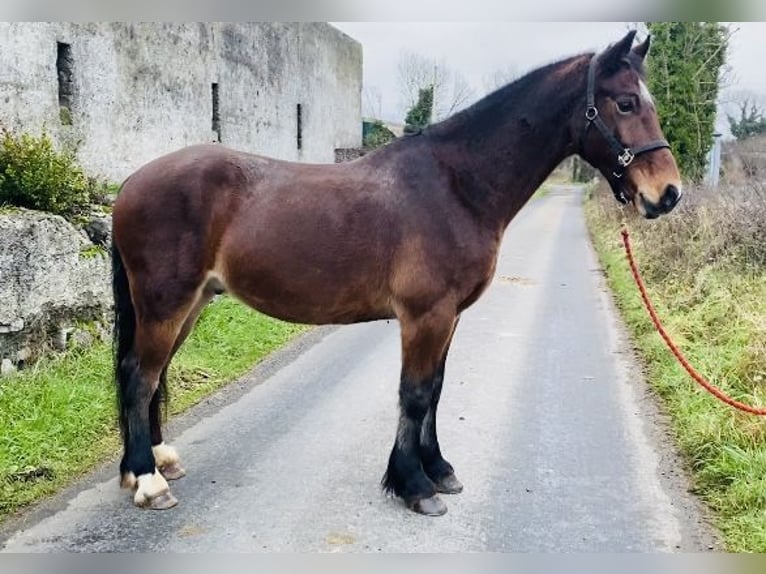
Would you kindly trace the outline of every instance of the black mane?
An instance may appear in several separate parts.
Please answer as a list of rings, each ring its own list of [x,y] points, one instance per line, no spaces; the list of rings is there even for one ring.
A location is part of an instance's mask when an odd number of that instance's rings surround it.
[[[466,108],[439,122],[430,125],[424,130],[425,134],[437,136],[444,135],[459,124],[485,123],[481,120],[488,115],[497,117],[496,114],[504,116],[515,109],[521,101],[527,100],[540,101],[541,96],[548,96],[550,85],[549,78],[556,69],[582,58],[588,54],[581,54],[554,62],[533,70],[521,77],[497,89]],[[554,102],[542,102],[547,108]],[[481,125],[480,129],[486,129],[491,126]]]

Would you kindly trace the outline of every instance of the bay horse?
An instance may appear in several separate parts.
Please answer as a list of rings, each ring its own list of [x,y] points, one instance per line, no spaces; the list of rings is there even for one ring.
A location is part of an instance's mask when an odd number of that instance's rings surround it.
[[[578,154],[602,173],[620,202],[631,203],[648,219],[671,211],[682,195],[677,164],[662,134],[653,102],[644,82],[643,62],[649,48],[649,38],[634,47],[634,30],[598,54],[581,54],[535,70],[451,117],[348,163],[320,165],[286,162],[232,150],[216,144],[191,146],[151,161],[125,180],[113,210],[113,285],[115,304],[115,370],[124,453],[120,466],[121,485],[135,490],[134,505],[161,510],[177,504],[166,482],[184,475],[176,450],[163,442],[160,417],[169,362],[191,331],[201,311],[216,293],[227,292],[270,317],[307,324],[342,324],[396,318],[400,325],[402,351],[398,427],[382,485],[418,514],[441,515],[448,509],[438,493],[458,494],[463,488],[440,449],[435,426],[447,355],[461,312],[478,299],[493,278],[500,243],[507,225],[556,166],[569,155]]]

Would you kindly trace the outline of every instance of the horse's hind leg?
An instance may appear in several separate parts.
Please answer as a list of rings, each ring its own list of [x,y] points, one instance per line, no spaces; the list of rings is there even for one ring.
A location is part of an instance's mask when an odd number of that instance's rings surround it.
[[[162,434],[162,416],[161,407],[163,402],[167,400],[167,372],[168,368],[167,364],[160,374],[160,384],[151,399],[149,410],[152,451],[157,469],[166,480],[176,480],[182,478],[186,474],[180,463],[180,458],[175,448],[164,442]]]
[[[212,290],[202,294],[184,322],[174,344],[169,357],[160,375],[160,381],[150,403],[150,421],[152,450],[157,468],[166,480],[176,480],[182,478],[186,473],[180,462],[180,458],[175,448],[164,442],[162,431],[162,415],[161,408],[163,401],[167,400],[167,372],[171,361],[191,332],[201,312],[214,295]]]
[[[454,494],[460,493],[464,488],[455,475],[452,465],[444,459],[440,449],[436,429],[436,416],[444,379],[446,361],[449,346],[457,324],[456,318],[450,338],[438,367],[434,381],[434,388],[430,405],[423,422],[420,437],[420,454],[423,467],[428,477],[434,483],[437,493]]]
[[[134,502],[137,506],[161,509],[173,507],[177,502],[170,492],[166,480],[157,470],[152,450],[149,417],[151,399],[158,387],[162,371],[172,348],[178,329],[173,321],[149,322],[138,319],[136,327],[135,346],[120,365],[121,409],[125,451],[120,467],[123,487],[136,488]]]
[[[387,471],[383,479],[383,487],[403,499],[409,508],[417,512],[428,515],[440,515],[446,512],[446,506],[437,495],[435,486],[425,472],[421,460],[420,443],[423,421],[432,403],[437,373],[451,335],[455,319],[454,306],[444,303],[414,317],[405,311],[399,314],[402,339],[402,369],[399,393],[400,401],[400,416],[396,440],[390,456]]]

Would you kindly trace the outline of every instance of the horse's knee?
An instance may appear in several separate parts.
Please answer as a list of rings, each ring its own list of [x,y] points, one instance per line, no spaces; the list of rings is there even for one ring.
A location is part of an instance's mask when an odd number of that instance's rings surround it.
[[[404,415],[412,419],[422,421],[430,407],[433,394],[434,386],[432,378],[416,382],[403,378],[399,390],[400,404]]]
[[[120,395],[119,393],[120,402],[123,408],[128,410],[141,409],[141,414],[146,409],[148,417],[149,404],[159,384],[159,373],[147,370],[136,353],[131,352],[120,363],[118,380]]]

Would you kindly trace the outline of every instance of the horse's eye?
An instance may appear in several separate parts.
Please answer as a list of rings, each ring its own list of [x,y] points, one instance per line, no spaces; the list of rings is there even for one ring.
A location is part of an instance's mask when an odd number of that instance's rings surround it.
[[[633,100],[620,100],[616,102],[618,110],[621,114],[629,114],[635,111],[635,106]]]

